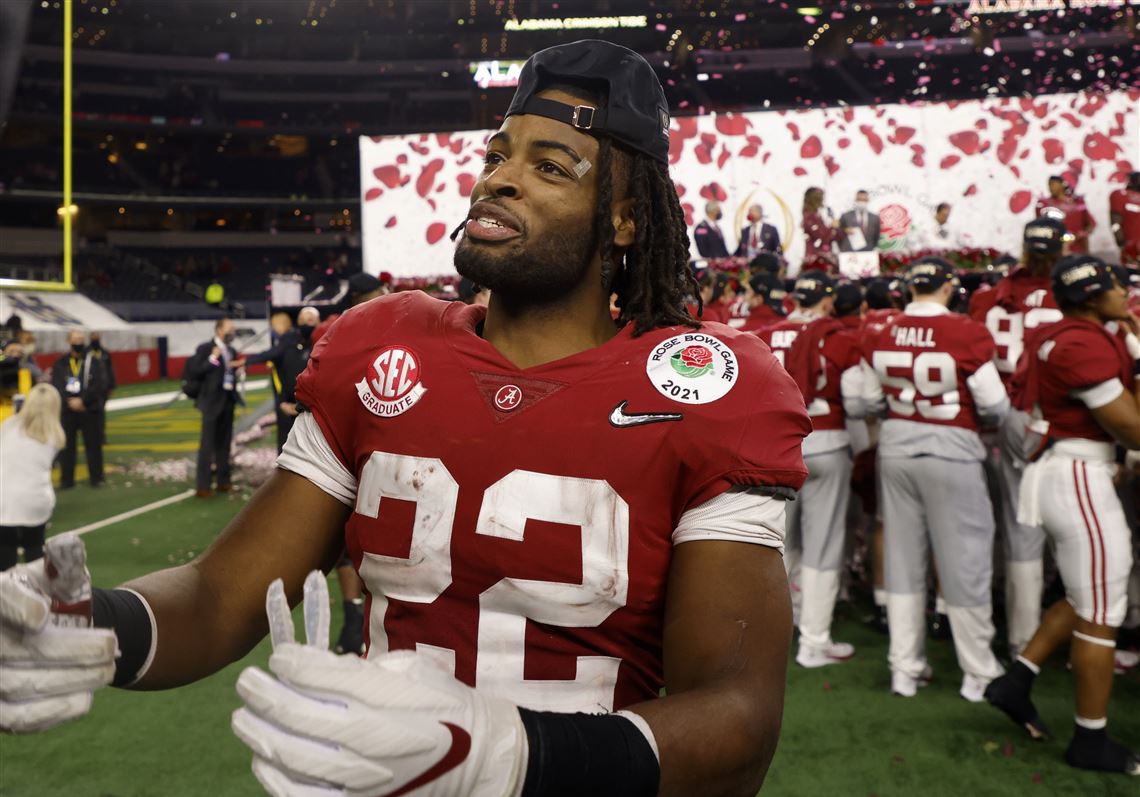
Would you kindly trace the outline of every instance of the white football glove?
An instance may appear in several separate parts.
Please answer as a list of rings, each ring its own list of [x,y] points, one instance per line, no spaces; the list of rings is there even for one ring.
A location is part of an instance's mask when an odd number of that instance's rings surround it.
[[[0,730],[19,733],[39,731],[86,714],[91,708],[94,690],[111,682],[115,672],[116,636],[111,629],[58,626],[52,623],[50,591],[43,558],[0,573]],[[76,537],[73,542],[82,547],[82,542]]]
[[[244,670],[236,685],[245,706],[233,713],[232,730],[254,751],[253,772],[263,787],[274,797],[391,797],[516,797],[521,794],[527,759],[526,734],[516,706],[504,700],[487,697],[455,679],[426,657],[411,651],[389,653],[366,660],[351,654],[338,656],[328,651],[329,605],[325,577],[316,570],[306,579],[304,605],[307,645],[294,643],[292,621],[280,579],[269,586],[267,605],[274,651],[268,664],[273,676],[253,666]]]

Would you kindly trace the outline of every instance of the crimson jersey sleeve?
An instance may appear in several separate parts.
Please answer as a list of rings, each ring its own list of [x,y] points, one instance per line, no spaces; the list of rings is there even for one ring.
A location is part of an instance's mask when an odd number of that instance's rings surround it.
[[[961,318],[963,329],[960,337],[955,340],[955,349],[952,353],[959,364],[959,369],[967,375],[971,375],[984,365],[993,359],[996,349],[996,345],[991,334],[983,324],[973,320]]]
[[[1124,207],[1126,199],[1125,191],[1122,189],[1117,189],[1110,194],[1110,212],[1121,214],[1124,212]]]
[[[295,394],[299,403],[312,413],[334,454],[350,473],[356,473],[356,426],[361,416],[355,410],[358,402],[355,382],[360,380],[363,368],[377,348],[377,342],[387,336],[382,321],[398,316],[397,308],[403,308],[411,317],[414,305],[435,302],[416,290],[377,298],[346,311],[335,320],[314,346],[305,370],[298,379]]]
[[[808,475],[801,454],[801,442],[812,430],[801,393],[796,385],[765,344],[749,333],[733,332],[722,336],[737,354],[741,371],[739,382],[725,398],[699,408],[704,411],[694,416],[687,435],[680,436],[676,444],[690,449],[676,452],[689,472],[682,482],[686,486],[680,507],[684,512],[735,486],[770,488],[777,494],[787,494],[800,488]]]
[[[1054,348],[1048,355],[1048,366],[1052,376],[1071,392],[1094,386],[1110,380],[1121,378],[1121,354],[1099,330],[1070,329],[1057,336]]]

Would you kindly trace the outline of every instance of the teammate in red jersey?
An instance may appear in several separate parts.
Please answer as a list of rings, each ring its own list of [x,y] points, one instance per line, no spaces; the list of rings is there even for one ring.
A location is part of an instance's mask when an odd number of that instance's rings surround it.
[[[756,331],[783,321],[783,316],[778,308],[781,308],[786,294],[781,280],[773,274],[762,272],[752,276],[748,283],[747,299],[750,309],[747,318],[742,319],[743,323],[737,327],[743,331]]]
[[[846,415],[861,415],[861,375],[857,336],[833,318],[835,285],[832,279],[822,271],[808,271],[797,278],[792,296],[796,308],[787,320],[761,331],[760,337],[768,343],[800,387],[814,428],[802,446],[809,474],[796,502],[788,506],[789,572],[799,590],[798,625],[800,637],[796,660],[803,667],[816,668],[847,660],[855,653],[852,645],[831,640],[831,622],[839,587],[839,573],[842,563],[852,462],[849,436],[845,424]]]
[[[1031,685],[1041,666],[1058,647],[1071,642],[1070,659],[1077,686],[1074,735],[1064,757],[1075,767],[1140,775],[1140,756],[1106,736],[1106,717],[1113,683],[1115,638],[1127,608],[1127,586],[1132,556],[1131,534],[1114,486],[1116,444],[1140,449],[1140,341],[1136,337],[1140,324],[1128,311],[1125,291],[1104,261],[1088,256],[1072,256],[1058,263],[1053,275],[1053,290],[1065,319],[1031,333],[1019,374],[1017,403],[1031,412],[1038,444],[1022,480],[1020,510],[1024,521],[1043,524],[1053,544],[1067,596],[1048,609],[1041,624],[1007,675],[990,684],[985,697],[1039,739],[1049,735],[1030,699]],[[1104,325],[1113,321],[1129,330],[1126,340],[1108,331]]]
[[[1045,217],[1026,224],[1023,239],[1023,262],[998,282],[993,290],[975,293],[969,305],[970,318],[985,324],[996,344],[995,364],[1008,390],[1028,331],[1059,320],[1061,316],[1051,292],[1051,271],[1063,254],[1069,237],[1063,223],[1056,219]],[[1014,409],[1007,416],[997,436],[1000,452],[988,462],[999,484],[1000,526],[1005,565],[1005,588],[1008,644],[1013,656],[1025,646],[1040,621],[1045,537],[1041,528],[1020,523],[1017,519],[1017,499],[1023,462],[1020,439],[1027,422],[1023,414]]]
[[[760,787],[778,737],[791,628],[787,584],[781,561],[784,503],[806,477],[799,446],[811,427],[796,385],[756,337],[689,317],[682,305],[693,286],[683,212],[668,173],[668,105],[652,69],[639,54],[603,41],[581,41],[544,50],[528,59],[501,129],[490,140],[455,259],[460,273],[492,291],[486,310],[409,294],[380,298],[347,312],[317,346],[298,390],[306,406],[273,476],[203,557],[188,565],[131,581],[133,592],[96,593],[96,622],[113,626],[105,667],[119,644],[118,682],[158,689],[195,680],[242,656],[266,633],[266,604],[276,645],[268,674],[250,667],[238,681],[244,705],[233,717],[234,730],[254,751],[254,772],[274,794],[333,793],[485,797],[549,794],[639,795],[752,794]],[[309,570],[332,567],[345,541],[369,591],[369,652],[366,660],[294,644],[285,595],[297,603]],[[32,589],[0,575],[4,628],[32,628],[45,614]],[[43,697],[52,685],[40,656],[16,683],[4,682],[4,700]],[[35,651],[8,646],[15,629],[2,639],[3,677]],[[25,700],[4,723],[45,718],[43,701]],[[321,600],[305,601],[310,643],[322,637]],[[82,701],[98,681],[72,681],[71,690]],[[611,291],[618,293],[619,325],[608,313]],[[91,628],[82,639],[107,639]]]
[[[910,268],[907,278],[914,300],[900,317],[864,339],[866,409],[886,412],[879,443],[879,469],[885,530],[886,570],[892,692],[909,697],[930,677],[923,646],[927,564],[931,544],[963,679],[960,694],[969,701],[980,702],[985,686],[1002,671],[989,646],[994,634],[990,596],[994,523],[982,462],[986,453],[978,433],[982,420],[999,421],[1010,403],[992,360],[995,343],[983,325],[949,311],[948,305],[957,292],[957,280],[950,264],[939,258],[924,258]]]
[[[1128,184],[1110,193],[1110,222],[1115,241],[1120,250],[1120,256],[1122,264],[1140,265],[1140,170],[1129,174]]]
[[[1067,231],[1072,237],[1069,250],[1074,253],[1088,253],[1088,239],[1096,224],[1083,197],[1074,193],[1062,176],[1051,176],[1048,182],[1049,195],[1038,200],[1035,207],[1036,216],[1041,217],[1055,213],[1063,222]]]

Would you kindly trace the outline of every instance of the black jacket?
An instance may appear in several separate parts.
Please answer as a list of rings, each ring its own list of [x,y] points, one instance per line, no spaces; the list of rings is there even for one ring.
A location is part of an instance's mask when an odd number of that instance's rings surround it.
[[[233,407],[238,398],[236,387],[236,374],[234,375],[235,385],[233,390],[226,390],[224,386],[226,369],[224,360],[221,356],[211,362],[210,355],[216,343],[212,340],[200,345],[193,356],[186,363],[184,374],[189,377],[201,380],[201,388],[195,403],[196,407],[205,414],[219,414]],[[232,346],[227,346],[231,362],[238,357]]]
[[[72,412],[67,405],[68,398],[78,397],[82,399],[86,411],[99,412],[103,411],[109,390],[104,364],[89,352],[85,352],[76,362],[78,373],[76,377],[79,381],[80,389],[78,393],[68,392],[67,386],[73,374],[71,363],[73,355],[69,352],[58,359],[52,366],[52,383],[59,392],[63,401],[62,412],[67,413]]]
[[[281,335],[276,344],[267,351],[247,356],[247,364],[271,363],[274,369],[275,383],[278,403],[296,403],[295,395],[296,383],[306,366],[312,350],[311,336],[305,337],[298,328],[293,328]]]
[[[768,252],[779,255],[783,253],[779,233],[775,226],[762,222],[759,235],[759,248],[755,251],[749,251],[751,242],[752,224],[741,229],[740,236],[740,242],[735,253],[737,257],[754,257],[761,252]]]
[[[700,255],[706,258],[723,258],[729,255],[724,238],[718,227],[711,224],[707,219],[696,225],[694,232],[694,240]]]

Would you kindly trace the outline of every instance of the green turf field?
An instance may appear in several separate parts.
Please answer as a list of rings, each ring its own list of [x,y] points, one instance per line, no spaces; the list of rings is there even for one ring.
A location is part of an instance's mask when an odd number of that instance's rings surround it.
[[[857,658],[844,665],[808,671],[791,666],[781,743],[763,793],[799,797],[850,795],[857,797],[1016,797],[1020,795],[1137,795],[1138,779],[1077,773],[1060,760],[1071,726],[1071,682],[1060,659],[1041,674],[1036,693],[1037,705],[1061,740],[1034,744],[992,708],[967,703],[956,696],[960,678],[949,641],[928,643],[937,679],[912,700],[889,695],[885,638],[862,624],[863,606],[841,605],[834,635],[857,646]],[[243,666],[265,664],[269,644],[263,643],[245,660],[193,686],[165,693],[130,693],[106,688],[98,693],[91,715],[66,727],[30,737],[0,737],[0,794],[15,797],[124,797],[198,795],[225,797],[262,794],[249,769],[250,754],[229,731],[229,716],[239,703],[232,685]],[[138,467],[195,454],[198,415],[184,399],[173,406],[112,413],[108,422],[109,487],[94,491],[83,484],[60,495],[52,533],[76,528],[187,490],[188,482],[153,483]],[[244,495],[203,500],[189,499],[86,534],[92,574],[97,585],[111,586],[145,572],[184,562],[203,549],[242,505]],[[1109,727],[1118,738],[1140,746],[1140,675],[1118,677]],[[335,606],[339,606],[335,579],[329,580]],[[252,406],[265,399],[262,393],[250,395]],[[334,635],[339,627],[339,614],[334,611]]]

